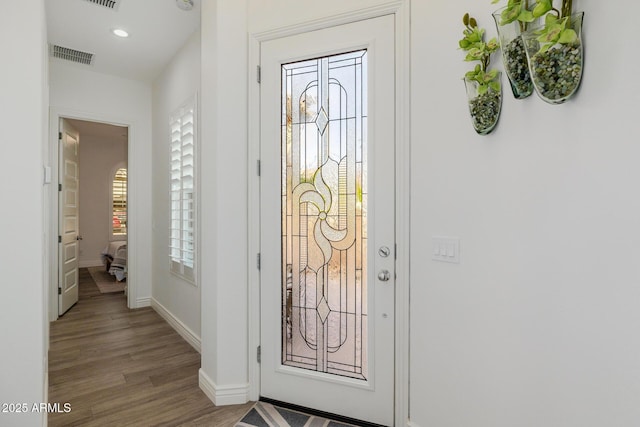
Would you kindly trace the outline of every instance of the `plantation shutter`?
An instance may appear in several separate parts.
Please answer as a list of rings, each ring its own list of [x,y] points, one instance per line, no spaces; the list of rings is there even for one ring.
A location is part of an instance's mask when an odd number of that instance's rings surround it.
[[[181,275],[190,280],[194,280],[195,258],[195,132],[196,126],[194,101],[190,101],[173,114],[170,121],[171,135],[170,158],[171,192],[170,248],[171,271]]]
[[[112,184],[112,235],[117,236],[127,235],[127,168],[121,168],[116,171]]]

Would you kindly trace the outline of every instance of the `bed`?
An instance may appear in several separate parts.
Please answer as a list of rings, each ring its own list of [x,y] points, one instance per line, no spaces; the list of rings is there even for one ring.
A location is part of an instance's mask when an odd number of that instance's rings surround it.
[[[127,275],[127,241],[116,241],[114,242],[110,242],[101,253],[101,257],[107,272],[112,275],[115,276],[118,281],[122,281],[126,279]]]

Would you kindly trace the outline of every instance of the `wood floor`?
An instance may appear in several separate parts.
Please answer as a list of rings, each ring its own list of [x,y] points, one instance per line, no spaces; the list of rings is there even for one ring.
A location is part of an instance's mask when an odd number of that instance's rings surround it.
[[[198,387],[198,371],[200,367],[200,354],[187,343],[151,308],[128,310],[124,294],[101,294],[86,269],[80,269],[79,302],[57,321],[51,323],[49,362],[49,403],[71,404],[70,413],[49,413],[49,426],[232,426],[248,411],[252,404],[215,407]]]

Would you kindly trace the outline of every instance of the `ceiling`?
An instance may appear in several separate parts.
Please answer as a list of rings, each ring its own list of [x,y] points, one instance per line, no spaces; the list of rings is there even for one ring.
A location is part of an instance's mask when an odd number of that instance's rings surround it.
[[[116,8],[110,9],[87,0],[46,0],[47,13],[48,39],[50,44],[94,54],[92,65],[77,64],[56,58],[51,58],[52,61],[61,61],[94,71],[136,80],[151,81],[160,73],[186,41],[200,26],[200,0],[194,0],[195,5],[192,11],[184,11],[178,8],[175,0],[117,0]],[[120,27],[130,33],[130,37],[124,39],[116,37],[110,30]]]

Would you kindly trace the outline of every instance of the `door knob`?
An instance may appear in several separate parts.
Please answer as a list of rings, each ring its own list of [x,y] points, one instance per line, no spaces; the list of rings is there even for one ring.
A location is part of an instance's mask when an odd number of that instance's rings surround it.
[[[384,282],[389,281],[390,277],[390,274],[388,270],[381,270],[378,274],[378,278],[379,280]]]
[[[78,241],[83,240],[82,236],[77,236],[76,239]]]

